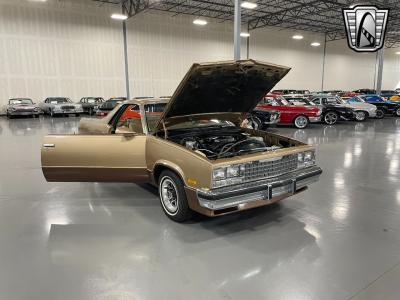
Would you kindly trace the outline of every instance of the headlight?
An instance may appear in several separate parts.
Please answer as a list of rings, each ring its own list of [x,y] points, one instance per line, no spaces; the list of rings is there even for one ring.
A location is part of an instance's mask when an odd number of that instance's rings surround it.
[[[37,112],[37,111],[41,110],[37,107],[36,106],[33,110]]]
[[[214,169],[213,172],[213,180],[218,180],[227,178],[226,177],[226,168],[217,168],[219,169]]]
[[[304,152],[298,153],[298,168],[302,168],[314,165],[315,163],[315,151],[308,151]]]
[[[61,111],[62,110],[60,106],[54,106],[53,110],[56,111]]]
[[[213,188],[221,187],[231,185],[237,184],[241,183],[244,177],[244,173],[245,167],[243,164],[238,164],[234,165],[230,165],[222,167],[217,168],[213,170],[213,175],[212,184]]]

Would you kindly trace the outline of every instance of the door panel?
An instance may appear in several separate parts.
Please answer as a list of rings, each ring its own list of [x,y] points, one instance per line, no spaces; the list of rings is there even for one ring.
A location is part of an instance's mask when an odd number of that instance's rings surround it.
[[[64,181],[113,182],[144,182],[148,181],[148,177],[145,159],[145,153],[146,135],[127,136],[121,135],[51,135],[45,137],[43,143],[41,151],[43,173],[47,181]]]

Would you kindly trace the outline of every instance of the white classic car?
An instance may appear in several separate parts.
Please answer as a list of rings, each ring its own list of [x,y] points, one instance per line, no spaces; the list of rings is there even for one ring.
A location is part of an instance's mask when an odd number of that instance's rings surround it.
[[[52,116],[57,115],[61,115],[74,114],[77,116],[84,112],[81,104],[77,104],[72,102],[69,98],[63,97],[49,97],[44,100],[44,102],[40,103],[40,107],[45,114],[48,114]]]

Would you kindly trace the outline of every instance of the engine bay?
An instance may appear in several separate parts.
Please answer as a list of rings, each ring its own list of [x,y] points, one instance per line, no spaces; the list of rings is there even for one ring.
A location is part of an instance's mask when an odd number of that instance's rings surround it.
[[[252,135],[242,128],[234,127],[229,128],[207,130],[203,129],[187,132],[179,130],[177,131],[170,131],[169,134],[168,139],[189,149],[205,156],[209,159],[212,160],[237,156],[258,152],[271,151],[282,148],[284,147],[280,144],[268,144],[262,136]]]

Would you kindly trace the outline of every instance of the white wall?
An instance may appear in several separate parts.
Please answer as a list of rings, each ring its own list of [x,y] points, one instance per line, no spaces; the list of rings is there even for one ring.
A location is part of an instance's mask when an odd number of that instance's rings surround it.
[[[304,40],[293,40],[292,37],[294,33],[293,31],[274,29],[276,28],[261,28],[251,32],[250,43],[250,57],[256,59],[267,61],[288,66],[292,68],[288,74],[281,82],[277,84],[276,88],[299,89],[308,89],[312,91],[320,90],[321,86],[322,67],[323,55],[323,36],[306,32],[295,32],[300,33],[304,36]],[[321,47],[310,47],[311,42],[321,42]]]
[[[395,49],[385,49],[384,52],[384,64],[383,73],[382,88],[385,89],[389,89],[400,88],[400,55],[399,55],[395,53],[400,51],[399,47],[398,49],[394,48]]]
[[[376,53],[359,53],[352,50],[348,47],[346,40],[340,40],[338,41],[328,42],[327,45],[325,67],[324,89],[332,89],[353,90],[363,88],[373,88],[374,84],[376,59]]]
[[[171,15],[152,13],[138,15],[128,21],[128,43],[130,84],[131,96],[167,96],[172,94],[182,78],[194,62],[201,62],[232,59],[233,55],[233,36],[232,25],[229,21],[221,24],[211,20],[206,27],[192,25],[193,18],[186,16],[171,17]]]
[[[45,3],[30,3],[24,0],[0,0],[0,106],[5,103],[9,97],[31,97],[36,101],[40,101],[49,96],[66,96],[76,100],[87,95],[108,97],[125,93],[121,23],[110,19],[110,10],[104,6],[100,8],[83,4],[78,1],[70,3],[51,0]]]

